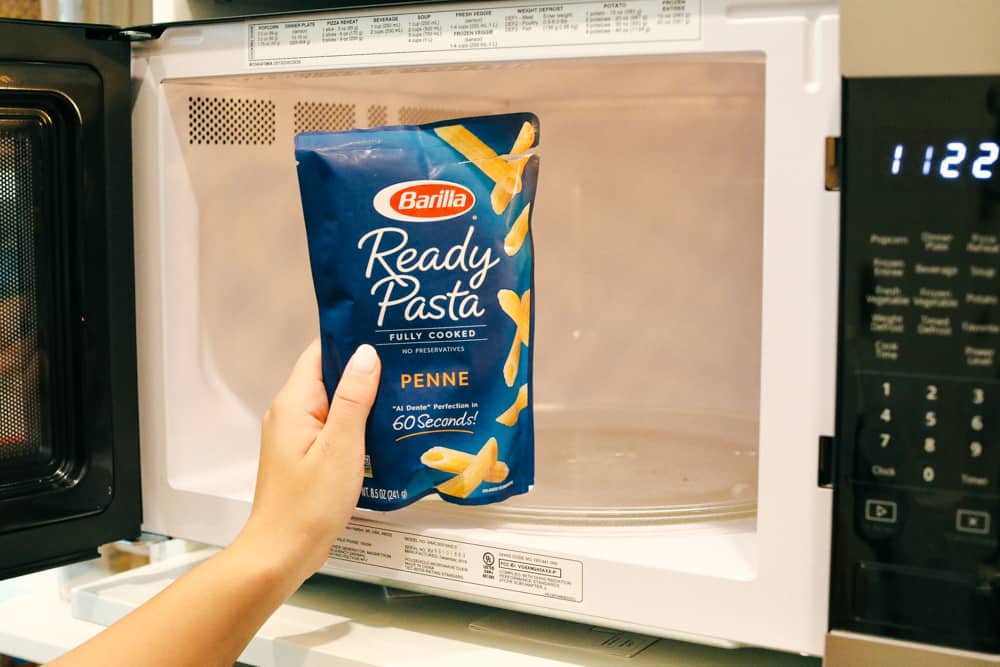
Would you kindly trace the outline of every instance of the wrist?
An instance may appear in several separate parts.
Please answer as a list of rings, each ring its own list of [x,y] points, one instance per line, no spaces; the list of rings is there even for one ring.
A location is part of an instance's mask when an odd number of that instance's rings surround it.
[[[293,594],[311,573],[302,572],[301,556],[284,539],[273,538],[245,529],[224,551],[232,567],[279,597],[282,602]]]

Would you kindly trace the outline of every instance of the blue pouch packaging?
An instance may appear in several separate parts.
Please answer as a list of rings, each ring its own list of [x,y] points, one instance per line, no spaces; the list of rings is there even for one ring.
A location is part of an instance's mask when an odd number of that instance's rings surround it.
[[[532,114],[520,113],[458,119],[417,126],[396,126],[338,132],[303,133],[296,136],[296,156],[314,285],[319,309],[324,380],[330,398],[349,358],[360,343],[374,344],[382,360],[382,376],[366,432],[365,478],[358,507],[384,511],[398,509],[434,492],[449,502],[471,505],[494,503],[529,490],[534,480],[532,391],[533,309],[533,249],[530,226],[538,173],[539,120]]]

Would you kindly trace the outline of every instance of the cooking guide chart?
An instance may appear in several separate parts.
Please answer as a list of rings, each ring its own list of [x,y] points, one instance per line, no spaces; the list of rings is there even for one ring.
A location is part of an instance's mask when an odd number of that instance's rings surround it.
[[[608,2],[589,1],[558,3],[531,3],[505,6],[358,15],[345,14],[334,17],[251,23],[248,28],[248,65],[253,66],[302,64],[324,59],[356,55],[445,51],[477,49],[537,47],[645,42],[698,40],[701,32],[701,0],[619,0]]]

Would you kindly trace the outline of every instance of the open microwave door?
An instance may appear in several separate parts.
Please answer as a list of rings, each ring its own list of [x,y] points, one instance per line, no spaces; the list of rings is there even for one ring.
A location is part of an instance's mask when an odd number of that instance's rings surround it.
[[[111,31],[82,26],[0,21],[0,579],[97,555],[97,545],[138,534],[141,515],[139,479],[129,96],[130,44],[110,39]]]

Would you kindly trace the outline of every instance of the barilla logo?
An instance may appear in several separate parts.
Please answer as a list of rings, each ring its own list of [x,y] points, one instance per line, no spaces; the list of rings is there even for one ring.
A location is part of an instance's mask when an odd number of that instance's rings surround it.
[[[457,217],[471,210],[475,203],[475,197],[471,190],[457,183],[435,180],[417,180],[398,183],[387,187],[378,192],[373,200],[373,206],[378,213],[393,220],[416,222],[428,222],[445,220]]]

